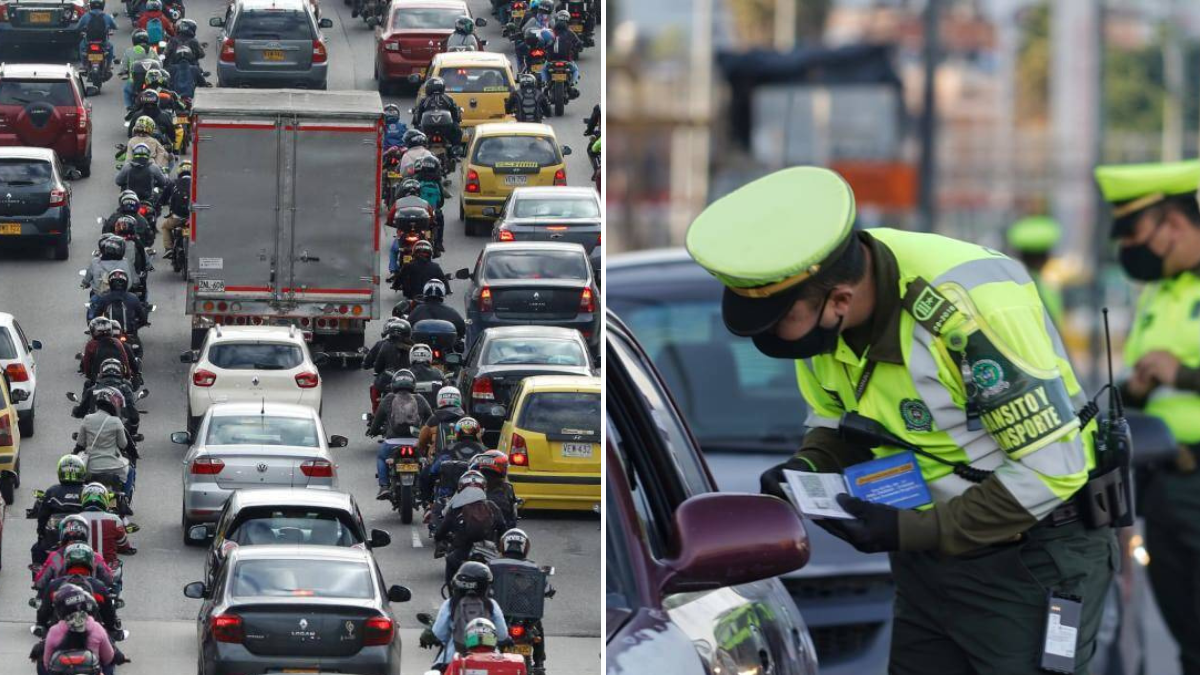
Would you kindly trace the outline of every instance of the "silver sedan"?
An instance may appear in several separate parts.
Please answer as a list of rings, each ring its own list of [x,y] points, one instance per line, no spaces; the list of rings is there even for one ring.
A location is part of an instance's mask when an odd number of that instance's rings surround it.
[[[558,241],[579,243],[590,253],[601,244],[601,213],[598,195],[592,187],[523,187],[515,189],[502,208],[495,209],[497,218],[493,226],[492,241]]]
[[[225,502],[235,490],[270,487],[337,489],[337,466],[329,452],[329,447],[344,447],[349,442],[342,436],[327,437],[319,415],[310,407],[286,404],[260,403],[218,403],[209,408],[194,436],[187,432],[176,432],[170,437],[174,443],[191,445],[183,461],[182,473],[183,487],[182,521],[184,542],[188,542],[188,530],[193,524],[215,521]]]

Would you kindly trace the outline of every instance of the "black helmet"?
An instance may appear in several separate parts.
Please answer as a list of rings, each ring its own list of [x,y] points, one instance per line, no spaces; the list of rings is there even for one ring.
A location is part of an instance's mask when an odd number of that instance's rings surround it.
[[[425,84],[425,92],[427,96],[438,94],[443,94],[445,91],[445,84],[443,79],[439,77],[430,77]]]
[[[537,79],[532,73],[522,73],[519,78],[519,85],[521,89],[531,90],[537,88]]]
[[[114,233],[128,240],[136,235],[136,229],[137,221],[132,215],[121,215],[115,222],[113,228]]]
[[[141,45],[145,46],[149,44],[149,36],[147,31],[143,30],[138,30],[133,32],[132,37],[132,42],[134,46]]]
[[[431,219],[427,208],[420,206],[413,206],[397,206],[394,216],[394,221],[398,231],[406,232],[423,230],[429,227]]]
[[[140,205],[140,199],[135,191],[126,189],[121,192],[119,196],[118,203],[119,208],[124,211],[133,212],[137,211]]]
[[[100,376],[119,377],[123,378],[125,373],[124,365],[121,360],[114,358],[107,358],[100,364],[99,372]]]
[[[93,615],[97,609],[96,601],[90,593],[75,584],[63,584],[54,594],[53,606],[58,619],[67,622],[70,630],[77,633],[86,631],[87,617]]]
[[[400,108],[394,104],[389,104],[384,106],[383,112],[386,120],[393,121],[400,119]]]
[[[411,393],[415,392],[416,384],[416,379],[414,374],[408,369],[400,369],[393,374],[391,382],[391,392],[398,392],[403,391]]]
[[[400,193],[404,196],[419,196],[421,189],[420,181],[412,178],[408,178],[403,180],[400,185]]]
[[[413,252],[415,257],[427,260],[431,260],[433,256],[433,246],[428,241],[422,240],[415,243]]]
[[[445,284],[439,279],[430,279],[425,285],[423,289],[423,295],[426,300],[444,300],[446,292]]]
[[[89,0],[89,8],[97,10],[103,10],[105,6],[105,0]]]
[[[138,103],[144,106],[147,105],[154,107],[158,107],[159,103],[159,92],[153,89],[146,89],[139,94]]]
[[[469,561],[461,565],[452,580],[452,589],[456,595],[474,595],[487,598],[487,593],[493,578],[490,568],[485,564],[473,561]]]
[[[407,138],[406,141],[406,145],[408,148],[423,147],[427,146],[428,142],[427,136],[421,131],[418,130],[410,136],[406,134]]]
[[[415,171],[419,174],[425,176],[430,180],[435,180],[441,177],[442,169],[441,161],[435,156],[430,155],[420,158],[415,164]]]
[[[403,339],[407,339],[411,337],[412,333],[412,329],[411,325],[408,321],[403,319],[394,318],[389,320],[385,326],[384,337]]]
[[[104,387],[96,390],[93,395],[97,408],[104,408],[111,415],[116,415],[119,410],[124,406],[124,397],[117,389],[110,387]]]
[[[505,532],[501,538],[501,545],[502,553],[508,556],[523,560],[527,558],[531,547],[531,543],[527,534],[522,529],[514,528]]]
[[[405,132],[402,137],[402,143],[408,148],[410,144],[410,140],[414,135],[423,133],[419,129],[414,127],[409,127]]]
[[[455,20],[455,31],[460,33],[469,35],[469,34],[473,33],[475,27],[474,23],[470,17],[463,16]]]
[[[99,246],[102,259],[109,260],[116,260],[123,259],[126,251],[126,241],[117,235],[108,235],[100,241]]]
[[[197,33],[197,26],[196,22],[190,19],[181,19],[177,25],[177,32],[185,37],[194,38]]]
[[[116,269],[109,272],[106,278],[110,289],[116,291],[124,291],[128,290],[129,284],[129,276],[124,270]]]
[[[541,38],[537,29],[533,28],[528,28],[524,34],[524,40],[527,46],[532,47],[537,47],[541,45]]]
[[[107,317],[96,317],[89,322],[89,332],[93,338],[108,336],[112,334],[112,323]]]

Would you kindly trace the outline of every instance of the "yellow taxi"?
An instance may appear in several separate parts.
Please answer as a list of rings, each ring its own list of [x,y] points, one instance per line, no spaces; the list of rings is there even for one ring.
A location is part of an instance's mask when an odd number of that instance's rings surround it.
[[[511,398],[512,404],[502,428],[498,448],[509,456],[509,479],[518,497],[525,499],[525,508],[560,510],[598,510],[601,496],[601,379],[593,376],[547,376],[530,377],[522,381]]]
[[[20,471],[19,452],[21,436],[18,426],[18,416],[16,404],[28,398],[28,392],[11,389],[7,376],[0,372],[0,496],[5,504],[11,505],[15,498],[15,492],[20,484]]]
[[[571,155],[571,147],[559,145],[553,128],[546,124],[515,123],[481,124],[468,144],[463,166],[463,188],[460,192],[460,217],[463,221],[469,236],[489,225],[484,220],[494,220],[499,214],[507,197],[518,187],[535,186],[562,186],[567,184],[565,156]]]
[[[470,51],[440,53],[435,55],[425,77],[440,77],[445,83],[445,91],[462,110],[462,124],[465,138],[475,126],[489,122],[515,121],[515,117],[505,112],[507,99],[517,86],[511,63],[505,55],[492,52]],[[423,86],[417,100],[418,106],[425,95]]]

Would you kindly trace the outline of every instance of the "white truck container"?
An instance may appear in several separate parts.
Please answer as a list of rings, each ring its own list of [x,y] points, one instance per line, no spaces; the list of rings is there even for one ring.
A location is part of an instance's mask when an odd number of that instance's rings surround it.
[[[355,358],[364,342],[365,323],[380,316],[378,258],[380,242],[379,212],[382,106],[378,93],[351,91],[200,89],[194,101],[193,186],[186,313],[192,316],[192,348],[197,348],[212,325],[295,325],[315,347],[335,357]]]

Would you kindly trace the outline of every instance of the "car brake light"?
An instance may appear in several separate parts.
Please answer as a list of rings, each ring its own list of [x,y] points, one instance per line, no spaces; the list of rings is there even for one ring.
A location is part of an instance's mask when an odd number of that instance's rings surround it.
[[[333,466],[328,460],[320,459],[316,460],[309,460],[301,463],[300,468],[302,473],[309,478],[333,478]]]
[[[479,310],[482,312],[491,312],[493,307],[492,300],[492,293],[489,287],[482,287],[479,298]]]
[[[10,382],[26,382],[29,380],[28,373],[24,365],[19,363],[8,365],[5,370],[7,376]]]
[[[219,59],[222,62],[231,63],[236,61],[235,42],[234,38],[226,38],[222,44]]]
[[[558,169],[554,175],[553,184],[556,186],[566,186],[566,176],[565,169]]]
[[[50,195],[50,201],[49,205],[52,207],[62,207],[66,206],[67,200],[67,194],[66,190],[56,188],[51,190]]]
[[[389,618],[377,616],[370,618],[365,622],[364,627],[363,646],[384,646],[391,643],[394,635],[394,627],[393,623]]]
[[[8,415],[0,416],[0,446],[12,446],[14,443],[11,422]]]
[[[583,313],[595,313],[595,304],[593,294],[590,288],[584,288],[582,292],[580,300],[579,311]]]
[[[201,387],[209,387],[213,385],[217,378],[215,373],[204,369],[198,369],[193,374],[193,385]]]
[[[312,59],[312,63],[325,63],[327,60],[327,51],[325,45],[319,40],[313,40]]]
[[[307,389],[316,387],[319,383],[319,375],[315,372],[303,372],[295,375],[295,380],[298,387]]]
[[[88,112],[86,107],[77,107],[76,111],[78,120],[77,127],[79,131],[86,131],[88,124]]]
[[[466,192],[471,193],[479,193],[481,189],[479,181],[479,173],[472,169],[467,171]]]
[[[0,3],[0,22],[8,22],[8,8],[7,4]]]
[[[473,382],[472,387],[472,399],[490,400],[495,400],[493,382],[490,377],[480,377]]]
[[[386,51],[400,51],[400,44],[398,39],[394,41],[385,41],[383,46]]]
[[[510,636],[514,638],[520,638],[524,636],[525,632],[525,627],[518,625],[511,625],[509,629]]]
[[[499,241],[506,242],[510,242],[515,240],[515,236],[512,231],[505,229],[500,229],[498,235]]]
[[[206,457],[198,457],[192,463],[190,469],[190,473],[196,475],[215,475],[221,473],[224,467],[224,462],[218,458]]]
[[[229,614],[223,614],[212,617],[210,626],[214,639],[219,642],[234,643],[241,643],[244,638],[242,620],[240,616]]]
[[[525,439],[519,434],[513,432],[512,439],[512,445],[509,454],[509,460],[511,465],[520,466],[529,466],[528,451]]]

